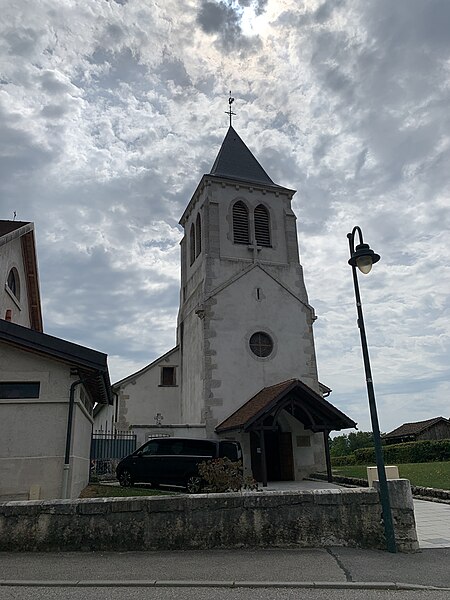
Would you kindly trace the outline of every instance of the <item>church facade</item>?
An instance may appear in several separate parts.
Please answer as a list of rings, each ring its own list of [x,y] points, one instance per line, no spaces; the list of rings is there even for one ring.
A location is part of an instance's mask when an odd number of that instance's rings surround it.
[[[116,384],[117,402],[115,417],[112,408],[97,421],[97,425],[115,427],[134,430],[142,444],[149,436],[158,434],[226,438],[240,441],[243,448],[245,470],[260,480],[297,480],[327,465],[326,441],[330,430],[354,427],[355,423],[324,399],[324,392],[331,392],[318,382],[313,332],[314,310],[309,304],[299,257],[296,222],[291,203],[295,191],[274,183],[231,125],[209,174],[203,175],[180,220],[185,233],[181,242],[181,285],[177,332],[177,347],[147,367]]]

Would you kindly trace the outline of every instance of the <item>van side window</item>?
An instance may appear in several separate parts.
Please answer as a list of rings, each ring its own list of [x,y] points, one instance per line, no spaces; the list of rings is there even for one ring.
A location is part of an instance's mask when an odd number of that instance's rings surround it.
[[[175,454],[175,453],[172,448],[174,443],[174,440],[166,439],[162,440],[159,440],[158,445],[158,449],[156,453],[158,455],[170,455]]]
[[[215,444],[209,441],[197,440],[185,440],[184,442],[185,454],[196,456],[215,457],[216,453],[215,448]]]
[[[222,458],[228,458],[233,461],[239,460],[240,456],[239,456],[237,444],[233,442],[221,441],[220,444],[219,456]]]
[[[141,451],[143,455],[153,455],[157,454],[158,448],[158,442],[154,441],[151,441],[144,446]]]
[[[172,455],[177,455],[184,454],[184,447],[183,440],[174,440],[169,444],[171,445],[167,444],[167,452],[165,453]]]

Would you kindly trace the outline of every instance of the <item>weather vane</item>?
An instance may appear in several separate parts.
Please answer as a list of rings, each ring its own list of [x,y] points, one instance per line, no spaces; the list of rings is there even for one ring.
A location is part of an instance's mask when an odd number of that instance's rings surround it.
[[[229,93],[229,97],[228,101],[229,105],[229,110],[224,112],[229,115],[230,123],[230,128],[232,125],[232,115],[234,115],[237,113],[232,112],[232,103],[233,103],[235,99],[231,96],[231,90]]]

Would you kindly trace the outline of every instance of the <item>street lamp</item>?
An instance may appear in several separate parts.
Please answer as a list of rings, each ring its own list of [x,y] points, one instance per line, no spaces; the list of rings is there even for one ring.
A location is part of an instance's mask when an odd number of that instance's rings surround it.
[[[365,372],[375,451],[384,526],[387,550],[393,553],[397,552],[386,474],[382,450],[381,439],[374,391],[366,336],[359,288],[356,267],[364,274],[369,274],[373,264],[380,260],[380,256],[370,249],[369,245],[364,243],[361,229],[356,225],[351,232],[346,235],[349,241],[350,257],[348,262],[352,268],[353,279],[358,317],[358,326],[360,333]],[[358,232],[359,242],[355,249],[354,244],[356,231]]]

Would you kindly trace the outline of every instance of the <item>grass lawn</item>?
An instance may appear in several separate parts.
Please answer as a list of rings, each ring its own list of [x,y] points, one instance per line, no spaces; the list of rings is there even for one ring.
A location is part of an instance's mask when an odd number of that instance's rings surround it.
[[[177,492],[157,490],[146,487],[124,487],[96,484],[90,484],[85,488],[84,488],[80,494],[80,498],[90,498],[113,497],[151,496],[160,495],[172,495]]]
[[[444,462],[416,463],[398,465],[400,478],[409,479],[412,485],[436,488],[441,489],[450,490],[450,461]],[[355,477],[367,479],[366,466],[359,465],[353,466],[345,466],[333,468],[333,474],[340,476]]]

